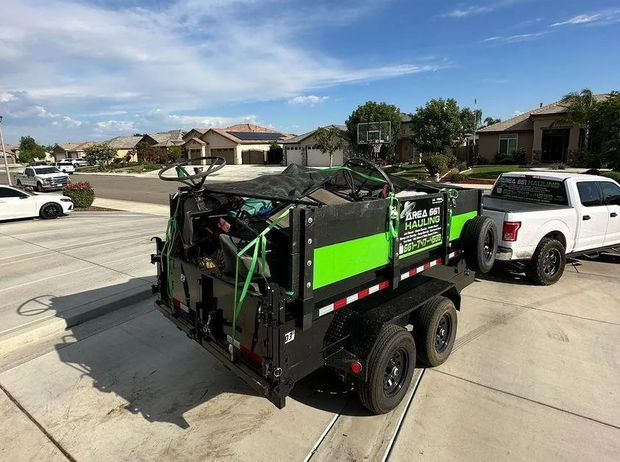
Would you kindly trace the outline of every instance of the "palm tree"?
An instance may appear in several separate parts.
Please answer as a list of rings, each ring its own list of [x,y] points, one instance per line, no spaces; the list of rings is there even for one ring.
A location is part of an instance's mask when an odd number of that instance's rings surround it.
[[[559,105],[567,109],[566,116],[559,122],[563,125],[578,126],[584,127],[585,131],[584,146],[589,147],[590,127],[595,110],[597,102],[596,98],[592,90],[585,88],[580,93],[572,92],[565,95],[561,100]]]

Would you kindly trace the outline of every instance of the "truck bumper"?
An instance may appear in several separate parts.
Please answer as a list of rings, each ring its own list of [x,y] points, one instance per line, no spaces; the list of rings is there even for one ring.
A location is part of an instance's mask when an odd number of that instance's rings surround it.
[[[501,261],[509,261],[513,259],[513,250],[508,248],[502,247],[498,247],[496,255],[496,260]]]

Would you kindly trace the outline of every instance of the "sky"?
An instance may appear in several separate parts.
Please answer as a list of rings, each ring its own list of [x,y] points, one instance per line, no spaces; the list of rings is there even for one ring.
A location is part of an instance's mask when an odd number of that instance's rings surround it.
[[[619,0],[476,0],[470,1],[369,0],[52,0],[0,0],[0,112],[5,142],[17,145],[21,136],[32,135],[42,144],[110,139],[115,136],[196,127],[223,127],[238,123],[254,123],[297,135],[324,125],[344,122],[355,108],[369,100],[390,102],[409,114],[433,98],[456,98],[460,105],[481,108],[485,116],[507,118],[587,87],[598,93],[620,89],[620,10]]]

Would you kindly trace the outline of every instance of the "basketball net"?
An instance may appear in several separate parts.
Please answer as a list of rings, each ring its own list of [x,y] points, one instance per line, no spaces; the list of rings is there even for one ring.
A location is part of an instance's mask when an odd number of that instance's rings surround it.
[[[381,148],[383,143],[381,142],[371,142],[372,151],[373,151],[375,157],[378,157],[380,153]]]

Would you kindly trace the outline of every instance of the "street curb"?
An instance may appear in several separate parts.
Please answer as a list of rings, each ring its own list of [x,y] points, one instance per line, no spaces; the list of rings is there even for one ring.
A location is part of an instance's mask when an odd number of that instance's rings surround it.
[[[131,305],[142,302],[154,297],[149,283],[117,294],[64,311],[61,315],[63,317],[53,316],[39,320],[6,333],[0,336],[0,356],[4,356],[26,345],[59,333],[76,326]]]

